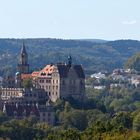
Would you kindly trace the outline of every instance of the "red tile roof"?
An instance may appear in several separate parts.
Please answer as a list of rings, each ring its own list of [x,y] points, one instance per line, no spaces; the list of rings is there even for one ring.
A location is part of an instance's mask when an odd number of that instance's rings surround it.
[[[33,77],[37,77],[39,75],[39,71],[35,71],[33,72],[32,72],[31,76]]]
[[[54,65],[48,65],[46,66],[40,71],[38,75],[40,77],[44,77],[42,76],[46,77],[49,75],[47,74],[52,74],[54,67]]]

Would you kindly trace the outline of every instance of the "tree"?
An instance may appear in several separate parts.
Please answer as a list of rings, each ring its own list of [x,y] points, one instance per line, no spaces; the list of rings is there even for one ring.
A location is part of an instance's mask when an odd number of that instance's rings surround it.
[[[86,113],[85,111],[77,110],[72,110],[69,112],[65,112],[65,111],[60,114],[60,119],[64,127],[67,128],[73,127],[78,129],[79,130],[83,131],[88,125],[88,123]]]
[[[133,130],[138,131],[140,131],[140,112],[134,117],[133,124]]]
[[[132,56],[132,57],[128,59],[127,63],[125,65],[126,68],[134,69],[138,71],[140,71],[140,53],[138,53]]]
[[[30,78],[23,80],[23,87],[27,89],[29,89],[33,86],[32,83],[32,79]]]
[[[0,112],[0,124],[8,120],[8,119],[5,114],[1,111]]]
[[[73,129],[69,129],[65,131],[62,131],[61,135],[63,139],[64,140],[80,140],[80,135],[77,130]]]

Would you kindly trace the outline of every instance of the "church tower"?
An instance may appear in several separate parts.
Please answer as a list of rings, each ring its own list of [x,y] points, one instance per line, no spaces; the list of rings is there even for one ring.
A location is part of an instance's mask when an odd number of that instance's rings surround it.
[[[18,72],[21,74],[28,74],[29,72],[29,68],[28,59],[28,55],[26,51],[25,44],[23,43],[21,50],[19,62],[18,67]]]

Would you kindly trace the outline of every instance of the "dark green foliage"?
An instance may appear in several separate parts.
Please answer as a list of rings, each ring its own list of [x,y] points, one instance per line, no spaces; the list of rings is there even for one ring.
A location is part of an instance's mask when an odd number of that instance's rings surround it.
[[[133,126],[133,130],[138,131],[140,131],[140,112],[135,116],[134,117]]]
[[[73,60],[74,63],[83,64],[84,68],[85,69],[87,74],[93,73],[94,71],[107,70],[111,71],[115,68],[118,68],[123,66],[127,59],[133,55],[134,54],[140,51],[140,42],[131,40],[123,40],[108,42],[104,42],[100,43],[96,42],[81,40],[70,40],[50,39],[24,39],[25,43],[27,46],[27,50],[29,54],[29,62],[31,66],[31,71],[33,70],[37,70],[43,67],[47,64],[49,63],[66,62],[68,54],[71,53]],[[1,66],[0,75],[12,73],[13,74],[16,70],[16,68],[21,47],[23,40],[19,39],[0,39],[0,64]]]
[[[8,119],[5,114],[1,111],[0,112],[0,124],[1,124],[6,121],[8,120]]]
[[[23,87],[27,89],[29,89],[33,86],[32,83],[32,79],[30,78],[26,79],[23,81]]]
[[[68,112],[65,112],[65,111],[60,114],[60,118],[61,122],[64,126],[66,128],[72,127],[73,128],[77,128],[77,129],[82,131],[87,128],[88,122],[86,114],[84,111],[76,110],[72,110]]]
[[[128,60],[126,64],[125,65],[126,68],[134,69],[138,71],[140,71],[140,53],[138,53],[136,54],[130,58]]]

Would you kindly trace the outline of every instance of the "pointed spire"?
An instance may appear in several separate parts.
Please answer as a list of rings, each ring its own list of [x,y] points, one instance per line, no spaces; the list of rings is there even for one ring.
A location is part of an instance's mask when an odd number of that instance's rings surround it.
[[[27,54],[25,45],[24,40],[22,46],[21,50],[21,54]]]

